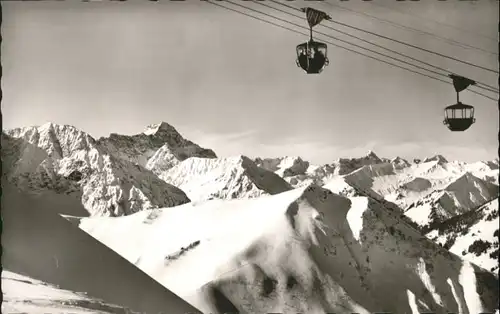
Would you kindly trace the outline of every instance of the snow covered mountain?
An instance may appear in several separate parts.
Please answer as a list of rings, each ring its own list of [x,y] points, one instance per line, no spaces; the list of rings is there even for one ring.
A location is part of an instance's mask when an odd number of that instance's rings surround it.
[[[406,214],[413,220],[423,226],[435,223],[465,213],[498,197],[499,189],[497,185],[482,180],[467,172],[457,178],[442,189],[437,189],[421,198],[416,202],[407,207]]]
[[[131,136],[114,134],[96,141],[88,134],[73,127],[48,123],[40,127],[19,128],[5,131],[2,135],[4,170],[10,181],[32,192],[47,189],[71,195],[81,200],[90,215],[118,216],[126,215],[145,209],[175,206],[194,200],[199,201],[215,198],[223,199],[256,197],[260,195],[278,193],[294,187],[300,187],[312,184],[322,185],[339,179],[368,196],[378,199],[382,198],[406,211],[407,216],[421,225],[429,225],[432,217],[446,219],[493,199],[498,193],[498,161],[472,163],[448,162],[443,156],[438,155],[413,163],[399,157],[393,159],[381,158],[371,151],[361,158],[342,158],[330,164],[318,166],[310,164],[299,157],[267,158],[257,158],[253,161],[243,156],[218,158],[212,150],[204,148],[182,137],[173,126],[164,122],[148,126],[143,133]]]
[[[365,156],[358,158],[341,158],[330,164],[318,166],[312,165],[308,162],[303,160],[299,157],[263,158],[256,158],[256,162],[259,166],[276,173],[283,177],[295,187],[306,186],[310,184],[317,184],[321,185],[329,181],[332,177],[344,175],[352,172],[366,165],[374,165],[389,162],[388,159],[378,157],[373,151],[369,151]],[[398,163],[399,159],[395,161]]]
[[[440,244],[446,249],[480,266],[493,272],[498,272],[499,266],[498,262],[499,254],[499,225],[498,198],[493,200],[475,209],[449,219],[443,222],[433,225],[426,231],[428,237]]]
[[[394,313],[448,312],[469,313],[492,312],[498,308],[498,277],[465,261],[432,242],[378,203],[366,197],[343,197],[317,186],[312,185],[276,194],[252,199],[214,200],[202,203],[191,203],[175,207],[145,211],[125,217],[109,218],[105,217],[83,218],[80,223],[81,228],[134,264],[169,289],[205,313],[224,313],[228,312],[251,313],[372,313],[382,311]]]
[[[226,158],[203,158],[193,157],[183,161],[172,168],[166,171],[159,173],[159,177],[169,183],[180,188],[188,194],[189,198],[193,201],[202,201],[214,198],[222,199],[245,198],[252,198],[267,194],[277,194],[291,189],[290,185],[278,175],[259,167],[251,160],[244,156],[238,156]]]
[[[466,177],[476,176],[480,179],[493,173],[494,169],[486,169],[471,167],[466,164],[456,162],[450,163],[445,162],[444,159],[433,158],[418,164],[414,164],[408,167],[399,167],[391,163],[387,163],[365,166],[345,176],[349,183],[362,188],[370,188],[387,198],[389,200],[393,201],[403,208],[408,208],[411,204],[436,191],[444,189],[454,181],[458,180],[468,172],[471,176]],[[498,168],[496,172],[498,175]]]
[[[183,191],[163,181],[152,171],[147,169],[143,163],[133,163],[144,157],[140,153],[151,153],[153,160],[159,156],[167,156],[167,150],[173,152],[177,158],[186,158],[189,154],[198,155],[215,156],[211,151],[202,149],[181,137],[174,129],[165,124],[160,124],[155,133],[149,135],[125,136],[112,135],[109,139],[94,140],[90,135],[71,126],[48,123],[42,126],[7,130],[2,133],[2,159],[5,163],[4,173],[10,181],[30,191],[45,190],[47,189],[73,195],[81,200],[90,215],[118,216],[125,215],[145,209],[179,205],[190,201]],[[155,163],[164,166],[162,162]]]
[[[282,177],[288,177],[305,174],[309,167],[309,162],[303,160],[299,157],[293,157],[285,156],[287,157],[275,158],[256,158],[255,163],[260,167],[270,171],[274,172]]]
[[[462,213],[498,197],[498,160],[468,164],[456,161],[450,162],[440,155],[411,162],[399,157],[392,159],[380,158],[371,150],[365,157],[348,159],[341,159],[331,164],[319,166],[309,165],[307,169],[283,178],[294,187],[300,187],[312,184],[327,185],[340,194],[347,193],[351,195],[363,195],[378,199],[383,199],[406,212],[407,216],[423,227],[427,225],[434,219],[443,220]],[[280,174],[276,167],[266,166],[270,170]],[[280,159],[269,159],[276,164]]]
[[[137,312],[119,306],[108,304],[103,301],[88,297],[83,293],[80,294],[59,288],[41,281],[5,270],[3,270],[1,276],[3,298],[1,308],[2,313],[25,313],[42,314],[46,313],[59,314],[65,314],[69,313],[78,314],[97,314],[128,313],[132,314]]]
[[[378,157],[371,151],[359,160],[353,158],[351,162],[359,167],[352,167],[353,171],[340,176],[335,163],[324,166],[311,166],[304,172],[286,180],[296,187],[313,183],[320,184],[336,193],[349,197],[364,196],[374,201],[382,202],[384,207],[396,213],[402,212],[407,217],[400,217],[452,252],[491,271],[498,271],[498,197],[499,193],[498,180],[498,160],[472,163],[450,162],[444,157],[439,155],[411,162],[398,157],[389,161]]]
[[[155,172],[167,170],[169,168],[190,157],[213,158],[218,157],[212,150],[203,148],[186,139],[172,126],[162,121],[161,123],[149,125],[143,133],[131,136],[115,134],[98,139],[98,143],[105,148],[112,154],[117,157],[145,167]]]
[[[450,161],[440,155],[418,160],[380,158],[372,151],[360,158],[343,158],[326,165],[313,165],[299,157],[261,158],[251,159],[245,156],[219,157],[212,151],[183,138],[174,127],[166,123],[151,125],[143,133],[130,136],[114,134],[98,140],[74,127],[49,123],[39,127],[19,128],[2,132],[3,181],[9,188],[7,222],[25,225],[30,232],[7,230],[7,253],[3,257],[15,273],[22,273],[71,291],[87,291],[94,298],[144,311],[158,311],[167,304],[156,300],[147,305],[130,295],[132,288],[123,294],[106,285],[100,288],[69,274],[72,259],[84,260],[96,267],[94,256],[106,256],[105,266],[113,260],[124,269],[129,269],[87,240],[94,237],[142,271],[189,303],[172,294],[164,297],[186,311],[258,313],[277,312],[308,313],[347,312],[369,313],[384,311],[395,313],[413,313],[431,311],[444,314],[448,311],[471,314],[498,309],[498,268],[498,160],[473,163]],[[54,220],[49,230],[34,227],[40,219],[61,219],[60,214],[77,226],[64,226]],[[135,273],[138,290],[146,286],[156,298],[162,293]],[[15,206],[34,207],[32,211],[14,212]],[[62,268],[54,269],[51,255],[56,255]],[[35,264],[23,260],[34,260],[33,250],[43,258]],[[42,247],[32,246],[38,238],[46,239]],[[106,269],[99,269],[99,276],[106,277]],[[67,241],[82,247],[75,250]]]

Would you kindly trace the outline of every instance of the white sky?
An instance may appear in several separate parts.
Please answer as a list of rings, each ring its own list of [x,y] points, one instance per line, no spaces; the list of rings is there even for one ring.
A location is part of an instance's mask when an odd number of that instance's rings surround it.
[[[448,158],[468,161],[495,158],[498,154],[498,104],[466,91],[461,94],[461,100],[476,107],[477,122],[466,132],[451,133],[443,124],[443,108],[455,102],[455,93],[452,86],[410,73],[329,45],[330,66],[319,76],[305,75],[295,64],[295,46],[308,38],[197,0],[178,2],[161,0],[157,2],[139,1],[90,3],[65,1],[22,1],[2,2],[3,128],[38,125],[48,122],[73,125],[97,137],[106,136],[110,133],[133,134],[141,132],[146,125],[162,121],[172,124],[187,138],[224,156],[241,154],[266,157],[296,154],[315,163],[330,162],[339,157],[351,157],[365,154],[370,149],[384,157],[422,157],[440,153]],[[375,0],[375,5],[364,1],[330,1],[328,2],[498,53],[498,42],[481,36],[498,38],[498,1],[441,1],[429,0],[413,1]],[[327,11],[335,20],[411,43],[415,45],[498,70],[498,56],[449,44],[439,40],[322,3],[308,1],[307,5]],[[486,72],[337,25],[324,23],[493,86],[498,86],[498,74]],[[252,2],[235,1],[273,15],[284,16]],[[331,30],[317,27],[319,31],[366,46]],[[466,31],[433,23],[430,19],[453,25]],[[305,6],[303,1],[287,1],[292,6]],[[304,19],[295,19],[295,23],[307,25]],[[411,13],[407,16],[394,10]]]

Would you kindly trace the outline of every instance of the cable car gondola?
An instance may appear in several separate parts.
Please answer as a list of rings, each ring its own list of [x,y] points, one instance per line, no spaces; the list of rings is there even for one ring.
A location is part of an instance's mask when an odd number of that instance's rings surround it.
[[[312,28],[317,25],[323,20],[331,20],[330,16],[323,12],[309,7],[300,9],[307,14],[306,15],[310,30],[310,37],[309,41],[298,45],[296,49],[297,58],[296,62],[297,66],[302,68],[307,74],[320,74],[329,63],[327,55],[327,44],[319,42],[313,40],[312,32]]]
[[[460,102],[459,97],[459,93],[467,88],[471,85],[475,85],[477,83],[475,81],[459,76],[453,74],[449,74],[450,78],[452,78],[454,87],[456,91],[457,97],[457,103],[453,105],[449,106],[445,108],[445,118],[443,122],[451,131],[464,131],[468,129],[475,121],[474,114],[474,107]]]

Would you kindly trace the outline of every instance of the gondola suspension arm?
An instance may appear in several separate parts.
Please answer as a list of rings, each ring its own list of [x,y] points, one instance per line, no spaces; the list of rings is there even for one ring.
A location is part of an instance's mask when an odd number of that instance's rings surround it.
[[[460,103],[459,98],[459,93],[467,88],[472,85],[476,85],[475,81],[458,75],[452,74],[448,75],[453,81],[453,85],[455,89],[457,96],[457,103]]]

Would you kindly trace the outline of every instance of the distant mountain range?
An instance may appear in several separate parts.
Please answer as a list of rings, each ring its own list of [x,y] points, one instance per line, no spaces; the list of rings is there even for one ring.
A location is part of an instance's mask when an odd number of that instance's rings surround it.
[[[24,193],[37,197],[66,199],[57,208],[47,213],[62,215],[203,313],[222,313],[235,310],[241,313],[294,312],[318,313],[335,312],[372,313],[378,311],[397,313],[435,312],[442,313],[449,311],[464,313],[494,312],[498,307],[498,239],[499,159],[472,163],[449,161],[441,155],[419,160],[381,158],[371,151],[364,157],[337,160],[325,165],[313,165],[299,157],[251,158],[244,156],[218,157],[214,151],[200,146],[182,137],[173,126],[163,122],[147,127],[143,133],[132,136],[113,134],[105,138],[96,139],[75,127],[50,123],[37,127],[18,128],[2,132],[3,181]],[[117,304],[101,295],[93,297]]]

